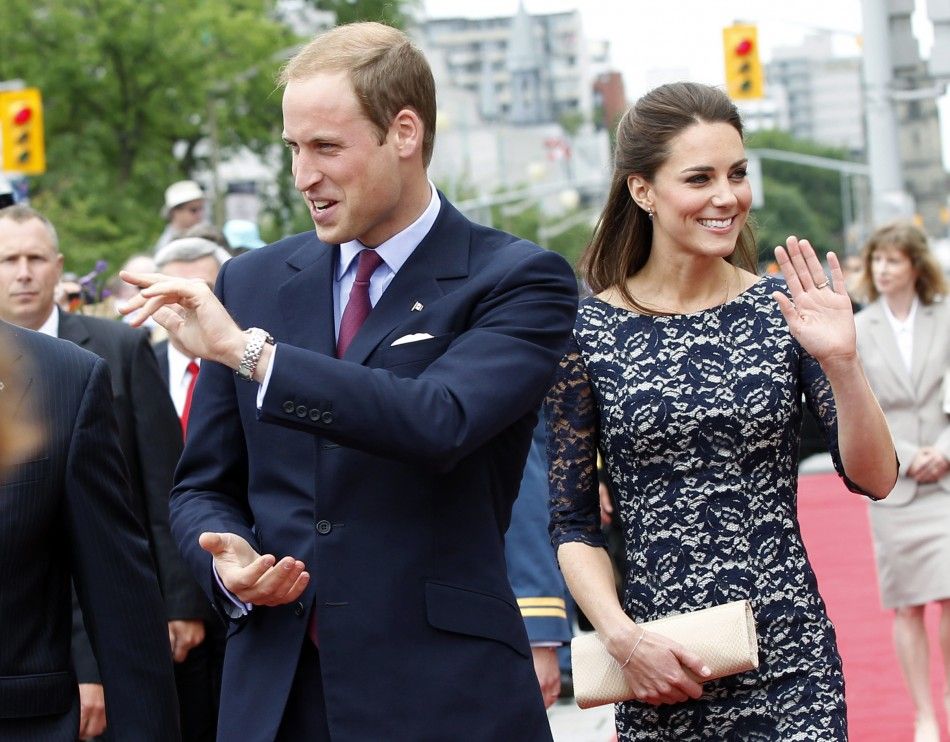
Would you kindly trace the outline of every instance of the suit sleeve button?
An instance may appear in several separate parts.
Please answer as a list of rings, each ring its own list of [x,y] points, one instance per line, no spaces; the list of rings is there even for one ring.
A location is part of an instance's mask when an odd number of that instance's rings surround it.
[[[303,405],[296,406],[296,415],[300,418],[306,418],[308,413],[308,409]]]
[[[294,612],[295,616],[299,617],[304,614],[304,607],[301,602],[297,602],[294,606]]]
[[[288,414],[292,414],[294,412],[295,406],[293,401],[288,400],[284,402],[282,407],[284,412]]]
[[[332,412],[328,411],[324,411],[321,416],[321,420],[323,423],[328,425],[332,423],[334,418]]]
[[[309,409],[309,417],[311,421],[316,422],[320,421],[321,414],[318,409]]]
[[[316,529],[319,534],[324,535],[328,534],[332,529],[332,524],[327,520],[321,520],[316,523]]]

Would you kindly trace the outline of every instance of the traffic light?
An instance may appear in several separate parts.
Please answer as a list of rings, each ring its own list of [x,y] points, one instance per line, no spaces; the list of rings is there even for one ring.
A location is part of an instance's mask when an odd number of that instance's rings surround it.
[[[2,125],[2,164],[0,170],[28,175],[42,174],[46,170],[42,103],[39,88],[25,88],[23,89],[0,92],[0,125]]]
[[[726,83],[729,96],[735,100],[745,100],[762,98],[764,94],[763,72],[759,55],[756,26],[749,24],[737,24],[723,29],[723,41]]]

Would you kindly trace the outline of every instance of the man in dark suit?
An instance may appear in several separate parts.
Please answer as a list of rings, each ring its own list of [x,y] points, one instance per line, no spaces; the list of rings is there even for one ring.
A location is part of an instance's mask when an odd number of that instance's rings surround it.
[[[402,33],[378,23],[337,27],[306,46],[284,69],[284,138],[292,153],[294,178],[310,209],[317,229],[234,258],[223,266],[215,295],[199,282],[124,273],[123,277],[144,289],[128,308],[138,323],[150,314],[193,353],[205,358],[193,404],[190,432],[172,496],[172,528],[196,575],[235,625],[227,646],[219,724],[221,740],[551,740],[522,618],[506,575],[504,539],[541,399],[567,344],[576,309],[576,282],[565,260],[532,244],[468,221],[434,189],[425,172],[434,145],[435,93],[428,62]]]
[[[207,603],[185,564],[171,536],[168,523],[168,498],[182,445],[181,430],[170,400],[161,393],[162,381],[146,334],[117,321],[63,312],[55,306],[54,295],[63,264],[54,227],[39,213],[24,204],[0,210],[0,248],[5,258],[0,264],[0,318],[14,324],[68,340],[104,358],[111,371],[114,413],[118,423],[119,440],[129,476],[134,513],[145,527],[157,569],[165,605],[167,632],[175,661],[186,665],[177,675],[194,676],[187,656],[203,641],[205,632],[202,619],[207,613]],[[81,688],[84,737],[100,734],[107,720],[95,661],[77,605],[73,651]],[[188,739],[207,739],[213,737],[213,717],[200,722],[205,730],[194,729],[190,713],[184,717]],[[204,662],[198,655],[190,660],[191,664]],[[211,702],[210,690],[204,700]],[[191,706],[182,704],[187,713]]]
[[[166,741],[179,739],[176,698],[158,585],[144,532],[131,508],[125,469],[117,440],[108,369],[102,360],[72,344],[0,323],[5,350],[13,343],[26,354],[16,363],[21,384],[1,384],[0,395],[13,395],[19,414],[28,415],[41,427],[41,444],[26,459],[0,473],[0,738],[7,742],[74,741],[80,732],[80,707],[70,649],[71,625],[70,580],[75,586],[99,662],[114,739]]]
[[[216,726],[226,636],[224,625],[208,606],[208,614],[205,621],[205,640],[191,651],[186,662],[176,665],[176,677],[182,714],[183,736],[186,740],[213,739]],[[185,237],[173,240],[159,249],[155,256],[156,267],[166,275],[204,281],[211,289],[215,284],[220,268],[231,256],[223,247],[207,239],[196,237]],[[183,434],[187,432],[192,400],[201,360],[176,343],[165,339],[153,345],[161,376],[180,420]]]

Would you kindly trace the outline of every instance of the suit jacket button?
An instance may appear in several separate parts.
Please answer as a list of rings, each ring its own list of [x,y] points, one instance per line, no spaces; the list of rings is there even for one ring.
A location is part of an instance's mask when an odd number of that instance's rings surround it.
[[[294,607],[294,612],[295,616],[299,617],[304,614],[304,607],[301,602],[297,602]]]
[[[304,405],[296,406],[296,415],[300,418],[306,418],[308,413],[308,409]]]
[[[292,414],[294,412],[295,406],[293,401],[288,400],[284,402],[282,407],[284,412],[288,414]]]
[[[309,410],[309,417],[311,421],[316,422],[320,421],[321,414],[319,410],[314,408]]]
[[[327,520],[321,520],[316,523],[316,529],[319,534],[324,535],[328,534],[332,529],[332,524]]]
[[[332,412],[327,411],[322,413],[321,420],[323,423],[328,425],[332,423],[334,418]]]

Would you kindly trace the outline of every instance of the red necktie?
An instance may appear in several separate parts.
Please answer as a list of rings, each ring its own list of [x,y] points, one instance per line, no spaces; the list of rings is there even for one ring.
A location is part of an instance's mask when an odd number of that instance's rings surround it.
[[[370,312],[372,308],[369,295],[370,279],[375,271],[383,262],[375,249],[364,249],[359,253],[356,277],[350,292],[341,320],[336,354],[339,359],[343,357],[352,340]]]
[[[199,371],[199,366],[194,359],[189,362],[185,373],[190,374],[190,378],[180,419],[184,437],[187,433],[187,429],[193,395]]]

